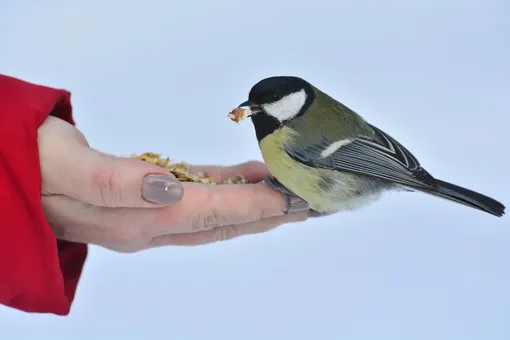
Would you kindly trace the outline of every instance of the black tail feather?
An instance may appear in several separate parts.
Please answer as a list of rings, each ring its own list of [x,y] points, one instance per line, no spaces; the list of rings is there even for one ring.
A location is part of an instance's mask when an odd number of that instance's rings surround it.
[[[505,206],[498,201],[482,194],[473,191],[453,184],[436,179],[438,186],[436,190],[427,191],[428,193],[477,209],[499,217],[502,217],[505,212]]]

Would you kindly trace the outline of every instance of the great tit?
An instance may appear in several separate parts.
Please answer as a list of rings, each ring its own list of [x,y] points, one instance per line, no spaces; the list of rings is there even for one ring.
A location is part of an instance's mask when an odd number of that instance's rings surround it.
[[[290,210],[290,196],[296,196],[307,202],[310,208],[321,214],[329,214],[347,210],[354,210],[378,199],[383,192],[391,190],[419,191],[453,201],[501,217],[506,210],[503,204],[482,194],[435,178],[424,169],[416,158],[402,145],[388,134],[364,120],[361,116],[303,79],[295,76],[275,76],[261,80],[252,87],[247,100],[238,106],[239,111],[243,108],[252,121],[263,159],[271,175],[264,180],[274,189],[282,192]]]

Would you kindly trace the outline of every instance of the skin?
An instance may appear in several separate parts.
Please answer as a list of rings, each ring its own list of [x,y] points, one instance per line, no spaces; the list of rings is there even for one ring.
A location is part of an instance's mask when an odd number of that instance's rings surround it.
[[[145,201],[140,194],[140,183],[146,174],[164,174],[170,176],[164,169],[142,161],[111,156],[90,148],[84,135],[73,126],[51,115],[38,130],[38,141],[42,179],[42,205],[49,224],[58,239],[98,245],[118,252],[134,252],[156,247],[172,245],[188,246],[205,244],[234,238],[239,236],[264,232],[283,224],[303,221],[308,218],[308,210],[284,214],[285,202],[280,194],[264,184],[212,185],[193,183],[183,183],[184,194],[181,200],[173,204],[162,205]],[[192,170],[206,172],[218,181],[234,175],[241,175],[252,181],[259,181],[269,174],[263,163],[253,161],[233,166],[194,166]]]

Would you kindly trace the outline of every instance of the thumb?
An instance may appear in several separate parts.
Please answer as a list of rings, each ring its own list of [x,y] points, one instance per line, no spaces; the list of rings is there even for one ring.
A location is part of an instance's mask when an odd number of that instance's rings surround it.
[[[76,145],[72,153],[68,154],[65,160],[59,160],[58,182],[51,187],[58,188],[56,193],[66,195],[87,203],[98,206],[113,207],[158,207],[162,205],[175,204],[182,199],[184,190],[182,185],[168,170],[140,160],[116,157],[99,152],[84,145]]]

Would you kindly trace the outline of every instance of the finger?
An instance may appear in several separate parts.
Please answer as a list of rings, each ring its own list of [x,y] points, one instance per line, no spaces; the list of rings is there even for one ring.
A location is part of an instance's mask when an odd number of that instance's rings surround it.
[[[283,215],[287,208],[286,203],[281,193],[273,189],[264,183],[250,184],[235,184],[214,186],[195,183],[183,183],[185,193],[182,201],[170,207],[154,212],[154,232],[165,234],[169,231],[169,226],[173,226],[172,230],[176,233],[191,233],[211,229],[220,226],[247,223],[270,217]],[[303,211],[308,210],[308,205],[302,200],[295,198],[290,198],[293,205],[292,211]]]
[[[51,195],[49,196],[43,196],[41,200],[44,213],[50,227],[57,238],[72,242],[77,242],[91,244],[100,244],[103,239],[108,239],[110,235],[105,235],[104,230],[108,230],[107,223],[112,223],[101,214],[100,207],[93,206],[66,196],[60,195]],[[105,223],[104,229],[101,222]]]
[[[110,156],[82,145],[73,145],[72,148],[60,148],[45,153],[46,160],[40,164],[44,176],[56,179],[50,186],[54,194],[62,194],[93,205],[108,207],[159,207],[163,205],[174,204],[181,200],[183,195],[183,188],[181,183],[168,171],[157,166],[140,160]]]
[[[76,224],[73,219],[80,219],[80,225],[86,225],[90,232],[86,237],[104,237],[97,233],[107,230],[115,230],[125,234],[129,231],[131,233],[141,233],[150,238],[171,233],[194,233],[222,226],[247,223],[275,216],[282,216],[287,204],[281,194],[263,183],[215,186],[195,183],[183,183],[185,194],[181,202],[159,209],[116,208],[98,207],[92,212],[82,213],[78,212],[73,215],[69,215],[68,220],[61,225],[65,227],[72,223]],[[53,199],[55,210],[63,209],[70,212],[77,209],[70,207],[64,208],[63,203],[58,203],[58,196],[48,196]],[[299,207],[296,203],[296,210],[308,211],[307,205]],[[110,235],[114,238],[119,235]]]
[[[63,195],[42,196],[43,210],[47,220],[55,236],[60,239],[72,242],[100,245],[116,251],[133,251],[145,248],[154,235],[147,234],[146,221],[145,217],[141,212],[147,210],[152,211],[156,209],[115,208],[100,207],[88,204]]]
[[[193,173],[202,172],[213,178],[216,182],[220,183],[223,182],[230,177],[239,176],[243,176],[247,181],[256,183],[263,180],[265,176],[270,174],[265,164],[258,161],[251,161],[231,166],[198,165],[191,166],[191,170]]]
[[[202,245],[220,241],[229,240],[241,236],[266,232],[275,228],[283,224],[304,221],[307,219],[307,212],[297,212],[282,216],[278,216],[245,224],[224,226],[215,228],[209,230],[188,234],[171,234],[160,236],[153,238],[149,248],[151,248],[174,245],[185,246],[191,246]]]
[[[62,195],[42,196],[42,204],[45,215],[54,234],[59,239],[75,242],[100,245],[116,251],[129,252],[146,249],[153,241],[155,245],[176,244],[186,245],[203,244],[228,239],[238,236],[264,232],[284,223],[303,221],[307,219],[307,211],[299,212],[235,226],[225,226],[192,234],[188,237],[184,237],[185,234],[180,234],[174,239],[167,234],[162,234],[157,237],[150,233],[150,227],[144,217],[147,210],[126,208],[116,209],[93,206]],[[125,213],[119,213],[120,209]]]

